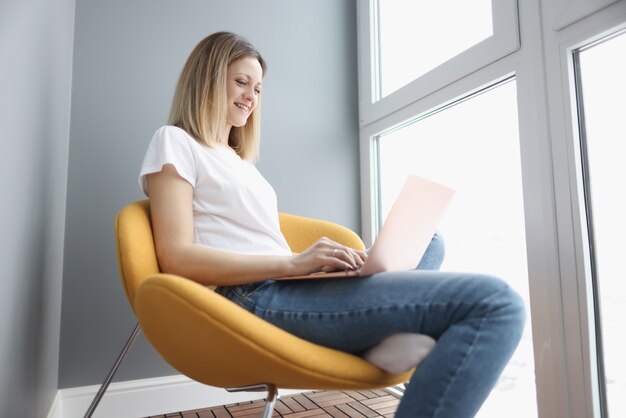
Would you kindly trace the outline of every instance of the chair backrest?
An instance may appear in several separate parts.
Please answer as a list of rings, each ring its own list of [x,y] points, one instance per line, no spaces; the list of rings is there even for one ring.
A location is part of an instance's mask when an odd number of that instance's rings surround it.
[[[154,246],[154,241],[152,232],[149,200],[146,199],[129,204],[120,210],[116,218],[115,229],[118,263],[123,286],[131,306],[134,310],[134,302],[135,292],[143,280],[152,275],[160,272]]]
[[[281,230],[289,245],[292,251],[298,253],[302,252],[322,237],[324,236],[332,240],[352,248],[363,250],[365,249],[363,242],[359,236],[350,229],[338,224],[332,222],[285,213],[280,213],[279,216]]]
[[[134,202],[121,209],[116,217],[115,228],[118,261],[121,278],[128,299],[133,310],[136,290],[144,279],[160,272],[154,245],[151,223],[150,205],[148,199]],[[324,236],[356,249],[364,249],[363,243],[358,235],[351,230],[335,223],[288,214],[279,213],[281,229],[293,252],[301,252],[321,237]]]

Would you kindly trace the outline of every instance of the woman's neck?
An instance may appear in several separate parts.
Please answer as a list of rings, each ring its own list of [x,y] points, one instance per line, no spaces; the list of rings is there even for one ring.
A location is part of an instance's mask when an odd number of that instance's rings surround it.
[[[222,130],[222,131],[218,138],[217,137],[217,142],[222,145],[228,146],[229,144],[229,138],[231,127],[230,125],[226,125]]]

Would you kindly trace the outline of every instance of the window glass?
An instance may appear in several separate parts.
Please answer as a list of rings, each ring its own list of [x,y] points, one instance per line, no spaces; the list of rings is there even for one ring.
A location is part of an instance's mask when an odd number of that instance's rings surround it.
[[[476,0],[472,1],[454,0],[444,0],[432,2],[397,0],[378,0],[378,9],[380,96],[384,97],[493,34],[491,0]]]
[[[446,256],[441,270],[456,271],[472,271],[496,275],[510,283],[526,301],[528,318],[530,314],[519,143],[516,92],[515,80],[508,81],[459,101],[455,105],[447,107],[377,137],[381,220],[386,216],[407,175],[411,173],[443,183],[457,190],[439,228],[446,244]],[[537,416],[536,408],[531,324],[528,319],[525,333],[516,352],[478,416],[484,418],[531,418]]]

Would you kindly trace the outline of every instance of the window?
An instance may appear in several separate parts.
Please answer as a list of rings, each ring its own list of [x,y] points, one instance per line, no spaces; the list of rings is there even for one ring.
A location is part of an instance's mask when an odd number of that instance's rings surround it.
[[[380,96],[384,97],[434,68],[493,35],[491,0],[466,1],[460,0],[452,0],[433,2],[426,9],[423,3],[394,0],[381,0],[378,4],[378,26],[380,49],[379,71],[380,75]],[[463,36],[449,36],[450,32],[461,34]],[[419,40],[428,40],[428,42],[419,42]],[[446,22],[442,26],[439,22]]]
[[[618,159],[624,154],[624,127],[615,124],[623,112],[624,36],[613,35],[626,28],[626,0],[539,0],[535,3],[512,0],[472,1],[471,17],[459,23],[458,15],[471,16],[466,3],[456,1],[403,3],[391,0],[357,1],[358,21],[362,230],[365,243],[371,244],[381,220],[407,172],[414,172],[471,192],[454,196],[453,205],[461,204],[479,219],[486,214],[472,207],[476,201],[489,199],[489,188],[502,187],[509,193],[504,201],[490,200],[501,214],[476,224],[494,223],[481,247],[500,252],[495,263],[467,250],[464,233],[475,235],[477,227],[461,222],[451,206],[440,228],[449,249],[444,269],[464,269],[472,263],[480,271],[490,271],[508,280],[527,298],[531,322],[521,345],[498,386],[481,411],[480,418],[496,416],[595,418],[626,415],[624,343],[619,339],[619,320],[626,315],[623,283],[616,274],[621,247],[615,240],[626,235],[626,227],[620,220],[624,172]],[[479,169],[464,167],[463,155],[504,174],[483,189],[470,187],[486,177]],[[466,128],[461,134],[452,130],[456,125]],[[601,76],[593,73],[595,67],[602,69]],[[600,127],[614,126],[607,134]],[[482,129],[491,134],[477,134]]]
[[[519,139],[517,123],[516,86],[514,79],[508,78],[503,81],[428,114],[411,120],[397,128],[381,134],[376,140],[379,169],[379,196],[377,200],[382,202],[377,224],[382,224],[407,175],[414,174],[435,180],[452,187],[457,191],[439,229],[446,243],[446,256],[442,270],[451,271],[477,271],[502,277],[514,287],[527,302],[527,311],[530,312],[519,149]],[[505,413],[508,418],[530,418],[536,415],[531,325],[528,321],[524,335],[516,353],[478,416],[482,418],[500,418],[503,414],[503,406],[514,402],[521,406]]]
[[[592,278],[595,289],[597,322],[601,330],[598,334],[598,350],[600,354],[600,381],[604,385],[606,408],[611,417],[626,416],[626,342],[623,337],[623,320],[626,316],[626,282],[623,278],[623,241],[626,234],[626,194],[623,183],[626,178],[626,171],[623,161],[626,155],[626,129],[623,125],[624,108],[623,101],[626,96],[626,60],[626,32],[621,32],[574,51],[578,85],[579,120],[581,133],[582,164],[585,189],[586,208],[590,241]]]
[[[517,8],[515,0],[480,0],[469,2],[458,0],[443,0],[439,2],[407,2],[396,0],[370,0],[356,3],[359,10],[359,25],[368,30],[368,35],[359,36],[360,52],[360,117],[362,124],[367,124],[389,113],[389,109],[396,109],[414,101],[416,97],[422,97],[514,51],[519,48],[519,36],[517,22]]]

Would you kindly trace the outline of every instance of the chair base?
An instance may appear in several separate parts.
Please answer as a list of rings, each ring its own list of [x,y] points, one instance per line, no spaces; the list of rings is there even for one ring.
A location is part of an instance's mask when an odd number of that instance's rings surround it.
[[[236,388],[226,388],[227,391],[231,393],[238,392],[250,392],[267,391],[268,393],[266,400],[265,408],[263,413],[262,418],[269,418],[272,416],[275,404],[278,397],[278,392],[276,386],[272,384],[259,384],[257,385],[247,386]]]
[[[135,341],[141,329],[139,323],[137,323],[130,336],[116,360],[114,364],[104,380],[86,412],[83,418],[91,418],[111,382]],[[275,404],[278,397],[278,392],[276,386],[272,384],[259,384],[235,388],[227,388],[226,390],[231,393],[248,391],[251,392],[268,391],[268,394],[264,411],[263,418],[271,418]]]
[[[85,414],[83,418],[91,418],[99,403],[120,366],[137,337],[140,330],[140,325],[137,323],[128,340],[105,379],[95,396],[91,404]]]

